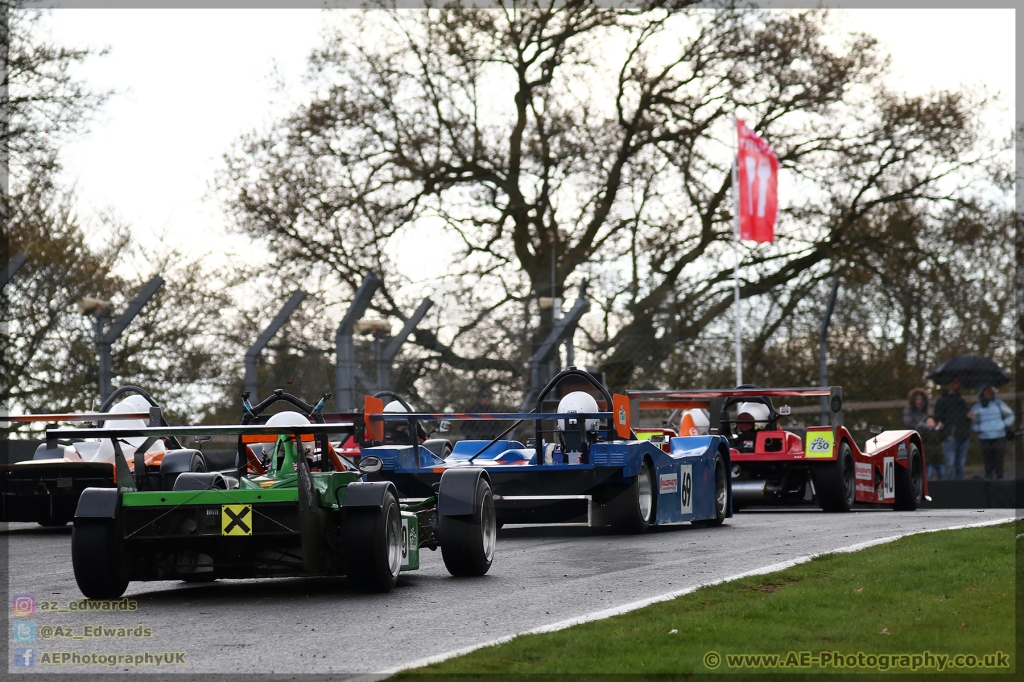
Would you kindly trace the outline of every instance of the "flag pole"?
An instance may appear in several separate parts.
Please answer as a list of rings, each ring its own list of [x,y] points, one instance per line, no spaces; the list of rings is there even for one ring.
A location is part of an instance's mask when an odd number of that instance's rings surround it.
[[[739,274],[740,253],[739,249],[740,231],[740,224],[739,213],[740,209],[738,163],[738,117],[734,116],[733,132],[734,136],[734,149],[732,175],[732,181],[734,212],[734,241],[733,245],[734,259],[734,297],[735,319],[735,364],[736,386],[742,385],[741,316],[741,302],[740,297]]]

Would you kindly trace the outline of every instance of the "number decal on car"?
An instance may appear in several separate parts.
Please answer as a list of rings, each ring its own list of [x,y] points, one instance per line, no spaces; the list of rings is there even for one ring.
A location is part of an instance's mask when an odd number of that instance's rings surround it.
[[[894,479],[895,471],[895,459],[892,457],[886,457],[883,461],[883,476],[882,499],[887,500],[895,499],[895,483]]]
[[[692,513],[692,494],[693,490],[692,485],[692,465],[682,465],[680,468],[679,483],[681,506],[680,513]]]
[[[403,517],[402,522],[401,554],[401,564],[404,565],[408,564],[409,552],[409,519]]]

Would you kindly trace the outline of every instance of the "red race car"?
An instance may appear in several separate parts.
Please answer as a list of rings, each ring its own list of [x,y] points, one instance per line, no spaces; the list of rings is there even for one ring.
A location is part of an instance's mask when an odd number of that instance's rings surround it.
[[[870,439],[860,448],[842,422],[842,392],[840,387],[786,388],[763,388],[744,385],[734,390],[629,391],[631,410],[688,410],[703,408],[710,410],[710,432],[726,436],[731,446],[733,509],[751,505],[817,503],[827,512],[847,512],[856,503],[888,504],[897,510],[915,510],[928,495],[922,440],[917,432],[910,430],[885,431]],[[789,414],[789,406],[775,407],[772,398],[825,397],[829,399],[831,425],[806,427],[806,438],[780,427],[778,418]]]

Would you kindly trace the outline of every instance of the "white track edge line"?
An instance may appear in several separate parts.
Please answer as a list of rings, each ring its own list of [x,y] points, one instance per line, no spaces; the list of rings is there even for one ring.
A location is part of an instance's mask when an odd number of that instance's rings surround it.
[[[530,629],[517,633],[420,659],[376,673],[372,673],[354,678],[354,682],[386,679],[402,671],[438,663],[482,649],[506,643],[520,636],[555,632],[574,626],[623,614],[692,593],[700,589],[749,577],[781,571],[810,561],[817,557],[832,554],[855,552],[875,546],[889,543],[913,535],[998,525],[1014,522],[1017,517],[1006,518],[939,528],[910,531],[887,537],[871,540],[770,565],[663,594]]]

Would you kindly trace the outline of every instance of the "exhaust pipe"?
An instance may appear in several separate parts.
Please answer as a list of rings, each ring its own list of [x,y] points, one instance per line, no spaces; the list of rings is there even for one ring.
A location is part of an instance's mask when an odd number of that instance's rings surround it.
[[[753,481],[733,481],[732,486],[732,495],[735,503],[745,504],[749,504],[767,501],[769,498],[766,490],[767,482],[763,480],[757,480]]]

